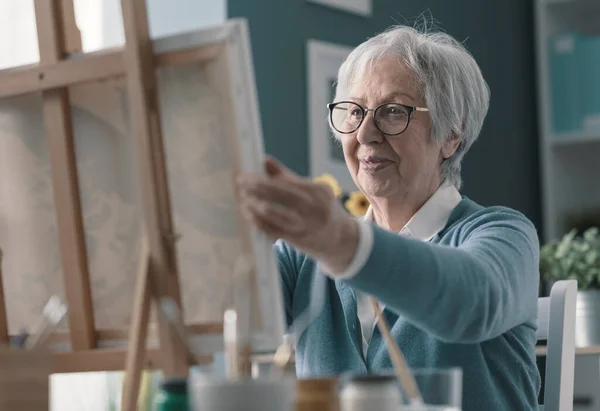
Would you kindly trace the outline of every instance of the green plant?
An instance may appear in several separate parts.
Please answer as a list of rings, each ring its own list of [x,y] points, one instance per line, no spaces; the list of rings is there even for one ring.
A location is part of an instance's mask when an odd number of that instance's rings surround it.
[[[553,281],[569,279],[573,279],[577,280],[579,289],[600,289],[600,240],[599,229],[596,227],[591,227],[584,231],[581,235],[577,235],[577,230],[573,229],[561,239],[550,242],[544,245],[540,251],[540,271],[543,279]]]

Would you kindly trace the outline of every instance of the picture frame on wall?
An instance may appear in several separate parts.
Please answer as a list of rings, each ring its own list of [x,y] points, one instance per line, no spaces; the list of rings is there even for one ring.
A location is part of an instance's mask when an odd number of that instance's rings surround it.
[[[352,50],[352,47],[312,39],[307,42],[307,57],[308,112],[310,151],[310,174],[314,177],[327,173],[335,177],[344,191],[355,191],[356,187],[345,163],[340,141],[336,140],[329,126],[327,103],[333,102],[339,67]]]
[[[372,6],[373,0],[307,0],[308,2],[325,6],[331,8],[341,10],[362,16],[366,17],[370,17],[372,14]]]

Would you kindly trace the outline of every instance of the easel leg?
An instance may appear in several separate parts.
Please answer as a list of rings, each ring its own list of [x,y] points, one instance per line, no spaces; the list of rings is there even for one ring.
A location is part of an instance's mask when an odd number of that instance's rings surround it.
[[[152,263],[151,272],[152,294],[157,298],[170,295],[181,306],[179,293],[177,260],[174,244],[174,232],[168,186],[164,148],[161,132],[158,92],[152,47],[148,26],[146,0],[121,0],[126,43],[125,44],[124,59],[127,70],[128,97],[130,110],[131,132],[137,146],[138,164],[145,223]],[[161,353],[161,368],[166,376],[187,376],[189,363],[185,349],[178,340],[176,333],[166,317],[159,312],[157,318]]]
[[[126,361],[125,377],[122,396],[122,411],[136,411],[140,385],[143,361],[146,353],[146,342],[149,322],[151,297],[149,249],[146,238],[144,237],[141,244],[139,266],[135,291],[132,321],[129,338]]]
[[[71,54],[83,51],[82,44],[81,34],[77,25],[73,0],[61,0],[61,8],[63,28],[64,45],[66,54]]]
[[[73,350],[86,350],[96,348],[96,340],[87,251],[86,246],[77,169],[71,111],[67,88],[43,91],[43,111],[46,136],[48,140],[51,165],[53,189],[57,220],[66,299],[69,305],[68,319]],[[57,0],[34,0],[40,59],[41,64],[56,63],[63,59],[65,53],[61,3]]]

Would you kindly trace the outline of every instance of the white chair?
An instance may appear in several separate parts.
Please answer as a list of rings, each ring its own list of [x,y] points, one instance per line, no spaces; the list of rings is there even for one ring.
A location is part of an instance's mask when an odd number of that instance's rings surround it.
[[[537,340],[547,340],[544,400],[543,411],[573,411],[575,343],[576,298],[578,286],[575,280],[556,281],[551,289],[550,296],[538,299],[538,317]]]

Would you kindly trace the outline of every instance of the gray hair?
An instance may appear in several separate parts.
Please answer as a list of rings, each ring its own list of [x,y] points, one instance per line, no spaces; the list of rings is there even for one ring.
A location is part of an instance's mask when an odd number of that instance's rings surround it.
[[[490,94],[489,88],[475,60],[462,44],[448,34],[440,32],[422,32],[407,26],[394,26],[376,36],[369,39],[353,50],[340,67],[336,89],[336,101],[346,99],[353,83],[358,81],[368,67],[382,58],[390,55],[397,56],[412,72],[425,100],[423,103],[429,108],[432,125],[432,138],[439,143],[453,137],[460,137],[460,143],[454,154],[442,163],[441,171],[442,179],[452,183],[459,189],[462,184],[461,173],[461,160],[478,137],[488,110]]]

